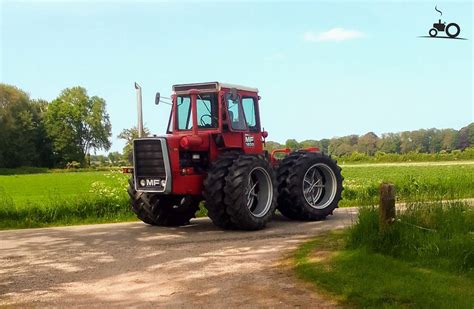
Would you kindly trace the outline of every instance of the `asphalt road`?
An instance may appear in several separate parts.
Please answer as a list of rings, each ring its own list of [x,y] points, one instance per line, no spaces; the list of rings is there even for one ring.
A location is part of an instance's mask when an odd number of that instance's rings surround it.
[[[291,270],[282,262],[301,241],[328,230],[342,228],[351,224],[355,220],[356,208],[337,209],[326,221],[312,222],[294,222],[277,216],[264,230],[254,232],[224,231],[217,228],[206,218],[194,219],[189,226],[177,228],[152,227],[139,222],[7,231],[0,231],[0,306],[37,306],[150,307],[241,307],[335,307],[334,303],[325,299],[316,293],[307,285],[295,279]]]

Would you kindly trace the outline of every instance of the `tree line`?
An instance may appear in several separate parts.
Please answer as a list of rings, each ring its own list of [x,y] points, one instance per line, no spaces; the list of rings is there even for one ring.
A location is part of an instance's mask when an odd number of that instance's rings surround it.
[[[65,89],[51,102],[40,99],[31,99],[27,93],[17,87],[0,83],[0,168],[11,168],[23,166],[40,167],[75,167],[95,165],[101,166],[108,165],[120,166],[129,164],[131,156],[133,139],[138,137],[137,127],[122,130],[118,137],[126,142],[122,152],[111,152],[106,155],[90,155],[91,151],[103,150],[108,151],[111,146],[111,123],[106,108],[106,100],[97,96],[89,96],[84,87],[73,87]],[[273,141],[266,141],[266,149],[270,151],[277,148],[288,148],[295,149],[313,147],[319,147],[322,151],[339,157],[360,154],[371,157],[377,154],[446,153],[462,150],[474,146],[474,122],[460,129],[424,129],[394,133],[386,133],[379,136],[372,132],[360,136],[352,135],[327,139],[298,141],[290,138],[283,145]],[[151,133],[145,128],[145,137]]]
[[[452,129],[424,129],[394,133],[385,133],[379,136],[372,132],[367,133],[361,136],[357,135],[351,135],[329,139],[313,140],[306,140],[299,142],[294,139],[289,139],[283,144],[267,140],[266,149],[270,151],[277,148],[289,148],[294,149],[312,147],[317,147],[327,153],[337,156],[347,156],[356,152],[364,154],[368,156],[373,156],[378,152],[394,154],[421,153],[437,153],[450,152],[454,150],[463,150],[474,145],[474,122],[458,130]]]
[[[27,93],[17,87],[5,84],[0,84],[0,167],[11,168],[22,166],[55,167],[64,167],[75,162],[80,165],[86,165],[91,150],[110,149],[111,124],[104,99],[97,96],[89,96],[85,88],[81,87],[74,87],[65,89],[51,102],[31,99]]]

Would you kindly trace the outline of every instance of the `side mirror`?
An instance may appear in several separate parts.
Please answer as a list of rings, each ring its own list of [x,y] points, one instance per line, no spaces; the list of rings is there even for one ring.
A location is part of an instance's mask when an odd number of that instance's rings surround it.
[[[155,96],[155,105],[159,105],[160,101],[160,92],[157,92]]]

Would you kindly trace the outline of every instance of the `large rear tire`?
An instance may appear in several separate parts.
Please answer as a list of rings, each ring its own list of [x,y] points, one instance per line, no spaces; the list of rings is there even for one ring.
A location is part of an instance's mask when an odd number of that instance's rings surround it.
[[[128,193],[130,197],[130,202],[132,210],[140,220],[150,225],[165,226],[182,226],[190,223],[190,219],[195,217],[195,213],[199,208],[199,199],[188,196],[162,195],[151,193],[137,192],[134,187],[133,177],[129,182]]]
[[[286,196],[285,195],[286,191],[285,190],[288,186],[287,180],[291,169],[299,157],[303,155],[308,152],[299,151],[291,153],[284,158],[280,163],[277,168],[278,195],[277,200],[277,208],[280,213],[287,217],[292,217],[291,209],[285,206],[285,200]]]
[[[445,31],[448,37],[452,38],[456,38],[459,34],[460,32],[460,28],[458,24],[454,23],[451,23],[447,25]],[[453,33],[448,30],[452,28],[455,28],[455,32]]]
[[[248,155],[240,155],[232,164],[225,179],[224,200],[226,211],[230,218],[230,220],[235,228],[246,230],[256,230],[263,229],[272,217],[276,206],[276,182],[274,172],[268,161],[258,156]]]
[[[303,155],[297,158],[289,169],[285,184],[280,193],[278,206],[281,213],[290,219],[301,220],[320,220],[333,213],[334,209],[338,207],[338,204],[341,198],[343,188],[342,184],[343,178],[341,174],[341,169],[331,157],[322,153],[317,153],[311,152]]]
[[[234,161],[240,154],[236,152],[228,152],[223,154],[212,164],[204,181],[203,185],[204,187],[203,194],[205,201],[205,206],[208,211],[208,216],[216,226],[226,229],[231,229],[235,227],[227,214],[224,202],[224,195],[225,179],[228,174],[229,169],[232,165]]]

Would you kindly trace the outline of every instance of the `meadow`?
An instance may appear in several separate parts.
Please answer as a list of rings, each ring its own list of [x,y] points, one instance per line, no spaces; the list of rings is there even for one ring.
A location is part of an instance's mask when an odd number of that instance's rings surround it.
[[[295,268],[299,277],[314,284],[318,290],[352,307],[375,308],[472,308],[474,304],[474,234],[474,208],[465,202],[455,201],[411,203],[397,214],[397,220],[387,229],[379,230],[379,215],[377,207],[361,207],[357,221],[347,230],[320,236],[315,239],[300,246],[294,255]]]
[[[415,200],[452,199],[469,198],[474,197],[474,161],[452,162],[445,162],[402,163],[378,164],[348,165],[341,165],[344,178],[344,184],[343,199],[340,204],[342,207],[349,206],[372,205],[378,203],[378,191],[381,182],[389,182],[395,184],[397,192],[397,199],[401,202],[405,202]]]
[[[19,174],[9,170],[9,175],[0,175],[0,229],[37,227],[59,225],[128,221],[135,220],[135,216],[129,209],[126,189],[128,176],[117,171],[53,172],[38,171],[34,174]],[[379,185],[383,180],[396,184],[399,201],[409,201],[415,199],[450,199],[474,197],[474,161],[468,161],[449,163],[386,164],[343,165],[344,186],[343,199],[340,204],[341,207],[350,206],[369,205],[377,203]],[[202,216],[207,215],[202,209],[197,215]]]
[[[127,176],[118,172],[104,172],[97,171],[93,172],[46,173],[0,176],[0,229],[37,227],[61,225],[67,225],[93,223],[118,222],[135,220],[135,215],[129,210],[128,201],[128,196],[126,192]]]

